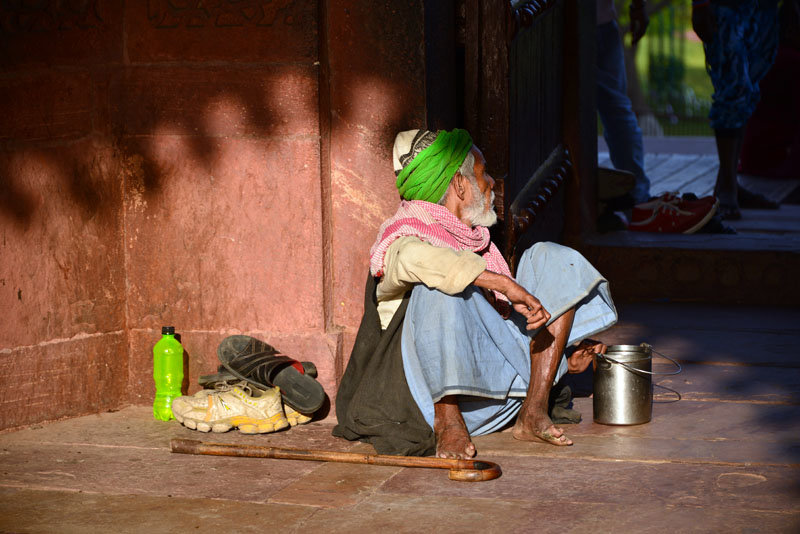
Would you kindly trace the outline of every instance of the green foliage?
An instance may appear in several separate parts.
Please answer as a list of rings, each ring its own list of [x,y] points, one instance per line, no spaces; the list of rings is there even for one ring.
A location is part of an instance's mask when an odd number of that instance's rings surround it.
[[[636,68],[642,88],[651,109],[658,119],[666,134],[691,135],[710,135],[711,131],[707,123],[713,89],[705,69],[705,58],[702,44],[696,37],[691,27],[691,5],[689,0],[678,0],[659,4],[663,8],[650,15],[651,21],[646,34],[637,47],[636,54]],[[655,2],[651,1],[651,10]]]

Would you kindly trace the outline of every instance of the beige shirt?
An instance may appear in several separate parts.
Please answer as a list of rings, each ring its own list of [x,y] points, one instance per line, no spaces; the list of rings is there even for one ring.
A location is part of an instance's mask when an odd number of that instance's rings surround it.
[[[450,295],[454,295],[463,291],[486,269],[486,261],[476,253],[469,251],[457,251],[449,248],[437,247],[412,236],[397,238],[388,248],[384,260],[384,274],[376,290],[381,327],[386,328],[400,305],[404,294],[417,283],[424,283],[428,288],[436,289]]]

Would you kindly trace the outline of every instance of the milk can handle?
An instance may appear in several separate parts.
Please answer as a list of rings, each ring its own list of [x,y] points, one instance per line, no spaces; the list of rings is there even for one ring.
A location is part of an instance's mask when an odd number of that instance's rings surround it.
[[[631,367],[625,363],[621,362],[609,357],[605,354],[597,353],[598,356],[612,363],[618,364],[630,371],[636,373],[648,375],[667,376],[676,375],[682,372],[682,367],[677,361],[657,351],[651,346],[647,345],[651,350],[651,351],[668,360],[676,366],[677,370],[670,372],[650,372]]]

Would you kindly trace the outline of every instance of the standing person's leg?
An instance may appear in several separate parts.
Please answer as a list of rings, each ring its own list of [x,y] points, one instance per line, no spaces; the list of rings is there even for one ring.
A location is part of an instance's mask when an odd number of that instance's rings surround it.
[[[749,79],[747,104],[743,111],[749,120],[756,108],[760,99],[760,83],[769,71],[775,60],[778,44],[777,3],[776,0],[760,0],[754,7],[752,14],[747,21],[749,25],[744,35],[745,43],[748,55],[747,62]],[[777,209],[779,205],[760,194],[749,191],[739,185],[737,197],[740,207],[760,209]],[[737,139],[735,166],[738,172],[739,163],[744,135],[744,126]]]
[[[752,25],[759,1],[748,0],[737,5],[727,5],[711,4],[718,29],[712,39],[705,44],[706,60],[714,91],[709,118],[715,133],[720,164],[714,192],[720,202],[720,213],[724,219],[737,219],[741,217],[739,209],[739,189],[737,179],[738,162],[744,125],[752,112],[758,99],[758,85],[754,84],[750,71],[751,47],[755,29]]]
[[[596,66],[597,106],[603,126],[605,139],[608,146],[611,160],[615,168],[631,172],[636,176],[636,184],[632,194],[636,203],[649,201],[650,182],[644,171],[644,162],[642,133],[628,97],[623,48],[616,21],[612,21],[598,26],[596,30],[597,60]]]
[[[741,218],[738,205],[736,168],[738,157],[737,152],[738,138],[744,125],[744,119],[739,111],[744,104],[743,90],[749,83],[746,70],[747,52],[745,44],[742,38],[744,16],[734,7],[712,4],[711,8],[716,22],[717,29],[712,39],[704,44],[707,68],[714,90],[709,118],[715,134],[719,161],[719,167],[714,192],[720,203],[719,211],[724,219],[736,219]]]
[[[774,63],[778,46],[778,33],[777,6],[776,0],[760,0],[755,7],[749,22],[749,27],[745,35],[745,41],[748,53],[748,71],[750,82],[749,100],[747,105],[748,117],[753,113],[760,99],[760,82],[767,74]]]

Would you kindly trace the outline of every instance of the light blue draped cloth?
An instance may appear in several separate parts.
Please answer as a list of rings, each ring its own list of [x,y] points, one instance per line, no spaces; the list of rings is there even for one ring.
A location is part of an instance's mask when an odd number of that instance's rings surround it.
[[[411,394],[429,425],[434,425],[434,403],[446,395],[461,395],[459,404],[470,435],[481,435],[499,430],[517,415],[526,394],[531,371],[530,356],[530,341],[540,330],[526,331],[524,318],[514,311],[508,320],[503,319],[474,285],[458,295],[451,296],[419,284],[413,289],[403,325],[402,350],[404,370]],[[571,345],[608,328],[616,322],[617,315],[606,280],[582,255],[572,249],[553,243],[542,242],[534,245],[523,254],[517,272],[516,281],[538,299],[551,315],[550,323],[571,308],[576,310],[574,322],[567,344]],[[562,357],[555,381],[567,372],[566,359]]]

